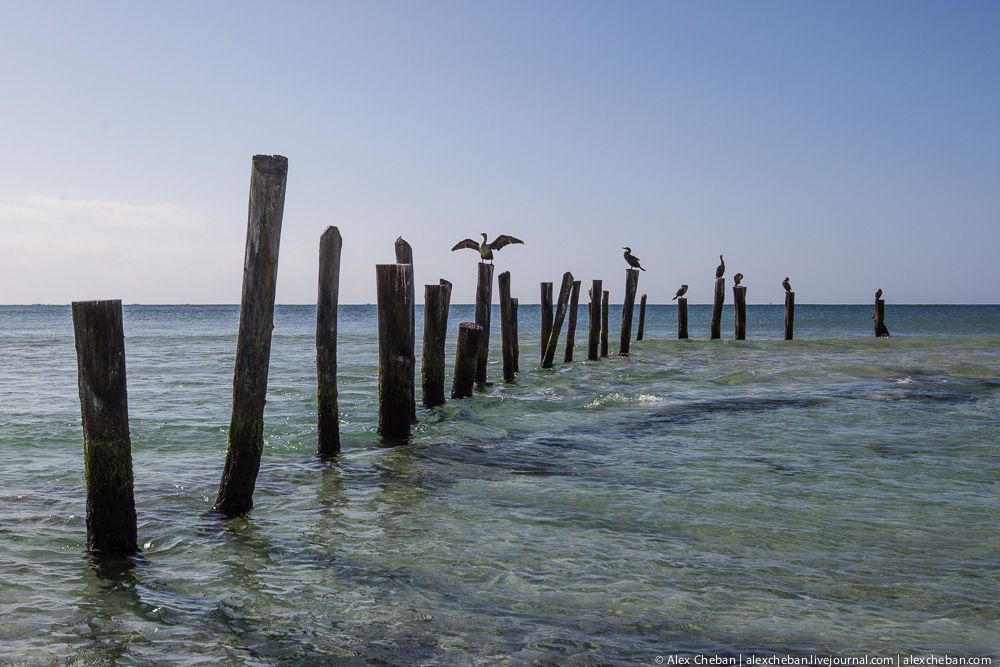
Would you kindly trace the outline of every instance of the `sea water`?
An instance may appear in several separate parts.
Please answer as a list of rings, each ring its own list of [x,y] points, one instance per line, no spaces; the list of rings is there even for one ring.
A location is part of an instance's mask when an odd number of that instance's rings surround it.
[[[728,307],[721,341],[707,341],[709,307],[691,306],[690,341],[677,341],[674,306],[649,306],[644,337],[628,358],[617,357],[619,310],[612,306],[611,358],[586,362],[587,307],[581,306],[574,363],[539,369],[538,306],[520,306],[521,373],[511,386],[501,381],[497,309],[493,310],[488,390],[420,414],[410,444],[385,449],[377,435],[377,338],[374,306],[340,308],[339,379],[343,455],[328,463],[316,459],[314,307],[277,307],[265,416],[265,449],[251,514],[226,522],[211,511],[225,456],[238,316],[237,306],[125,306],[125,323],[130,420],[141,556],[121,564],[85,554],[85,496],[72,324],[68,306],[0,306],[0,664],[650,664],[665,654],[772,655],[946,654],[998,656],[1000,639],[1000,306],[888,306],[885,319],[893,338],[873,338],[870,306],[797,306],[796,341],[783,342],[781,306],[748,306],[748,341],[734,342]],[[473,320],[472,306],[454,306],[449,317],[449,363],[458,322]]]

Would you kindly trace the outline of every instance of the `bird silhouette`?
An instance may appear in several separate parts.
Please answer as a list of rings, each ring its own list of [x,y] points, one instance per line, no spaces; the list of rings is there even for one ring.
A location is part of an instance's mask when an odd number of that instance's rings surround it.
[[[626,251],[623,256],[627,263],[633,268],[637,268],[645,272],[645,269],[640,266],[640,259],[631,254],[631,247],[622,247]]]
[[[736,273],[734,276],[734,286],[740,286],[740,284],[743,278],[744,277],[742,273]]]
[[[672,299],[675,300],[685,295],[688,289],[688,284],[682,284]]]
[[[884,291],[880,288],[878,288],[875,294],[875,299],[877,300],[881,298]]]
[[[475,241],[471,239],[466,239],[456,244],[452,249],[452,251],[460,249],[471,249],[479,252],[482,260],[488,260],[492,263],[494,256],[494,251],[498,251],[510,244],[524,244],[521,240],[509,235],[498,235],[491,243],[487,243],[487,233],[480,233],[483,238],[481,243]]]
[[[781,284],[782,284],[782,286],[786,292],[791,292],[792,290],[789,279],[788,277],[785,277]]]
[[[716,278],[720,278],[724,276],[725,270],[725,263],[722,255],[720,253],[720,263],[716,270]]]

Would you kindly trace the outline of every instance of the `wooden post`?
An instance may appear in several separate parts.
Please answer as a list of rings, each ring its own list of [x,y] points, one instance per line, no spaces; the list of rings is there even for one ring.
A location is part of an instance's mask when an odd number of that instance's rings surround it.
[[[601,330],[600,353],[600,357],[607,357],[609,352],[609,291],[603,291],[601,306]]]
[[[647,294],[642,294],[640,301],[639,316],[636,340],[639,341],[643,340],[644,330],[645,310],[646,312]]]
[[[424,325],[421,372],[422,386],[422,404],[429,408],[445,403],[445,346],[452,285],[449,281],[441,279],[438,285],[425,285],[424,310]]]
[[[686,297],[680,297],[677,299],[678,313],[678,339],[688,339],[688,301]]]
[[[472,396],[478,357],[478,349],[483,328],[479,324],[472,322],[460,323],[456,351],[452,392],[452,399],[466,398]]]
[[[711,331],[710,338],[714,340],[721,338],[721,324],[722,310],[724,302],[725,282],[725,277],[720,277],[716,279],[711,325]]]
[[[137,552],[137,524],[133,491],[133,474],[129,428],[122,310],[120,300],[106,301],[73,302],[72,311],[78,367],[78,382],[83,430],[84,472],[87,496],[86,507],[87,550],[115,555],[129,555]]]
[[[411,245],[400,236],[395,240],[394,245],[395,255],[397,264],[407,264],[411,266],[411,279],[409,285],[409,291],[408,298],[410,306],[409,320],[410,326],[410,339],[415,343],[415,288],[413,267],[413,254]],[[415,391],[411,397],[411,422],[416,424],[416,408]]]
[[[240,315],[233,388],[233,404],[226,461],[214,508],[228,517],[245,513],[253,507],[253,494],[263,449],[263,419],[269,364],[279,247],[288,163],[286,157],[257,155],[253,157],[249,201],[248,224]]]
[[[890,334],[884,322],[884,315],[885,299],[876,299],[874,317],[875,323],[874,328],[876,337],[889,337]]]
[[[742,285],[738,286],[734,285],[733,289],[734,293],[734,308],[735,340],[746,340],[746,297],[747,287]]]
[[[551,333],[553,320],[553,283],[549,282],[541,282],[540,304],[541,314],[541,354],[540,356],[543,360]]]
[[[590,299],[589,318],[588,341],[588,361],[596,361],[599,357],[599,349],[601,325],[601,310],[602,280],[593,280],[591,288],[589,292]]]
[[[575,332],[578,318],[579,296],[581,281],[574,281],[572,288],[569,310],[569,318],[567,328],[567,337],[566,348],[564,356],[564,362],[568,363],[573,361],[573,357],[575,342]]]
[[[632,323],[639,273],[638,269],[626,269],[626,275],[625,296],[622,313],[621,326],[619,356],[628,356],[629,352],[632,328]]]
[[[320,240],[316,336],[317,370],[318,453],[322,457],[334,456],[340,452],[339,415],[337,379],[337,342],[340,263],[342,247],[342,237],[337,227],[329,226],[323,233]]]
[[[412,418],[415,377],[415,341],[411,334],[410,321],[412,305],[409,301],[413,276],[411,264],[385,264],[376,266],[379,349],[379,410],[378,433],[389,442],[404,440],[409,437]]]
[[[513,359],[513,369],[515,373],[520,372],[519,363],[519,327],[518,323],[519,307],[519,298],[510,298],[510,310],[512,339]]]
[[[514,341],[513,318],[510,291],[510,271],[505,271],[498,276],[501,328],[502,363],[504,382],[513,382],[515,378],[514,357]]]
[[[487,367],[489,351],[489,343],[491,319],[492,297],[492,289],[494,265],[480,262],[478,268],[477,290],[476,295],[475,317],[476,323],[480,324],[483,328],[480,340],[475,382],[481,386],[485,385],[487,380]]]
[[[795,297],[795,293],[792,291],[788,291],[785,295],[784,340],[792,340],[793,338],[794,319]]]
[[[555,352],[558,346],[558,341],[566,314],[568,304],[571,294],[574,281],[571,272],[566,272],[563,277],[554,319],[550,336],[542,362],[542,368],[551,368],[553,365]]]

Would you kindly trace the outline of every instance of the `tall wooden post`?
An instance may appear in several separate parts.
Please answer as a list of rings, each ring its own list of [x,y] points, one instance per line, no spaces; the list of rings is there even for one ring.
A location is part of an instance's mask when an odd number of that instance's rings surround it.
[[[83,430],[84,473],[87,493],[86,508],[87,550],[112,555],[127,555],[137,552],[137,524],[133,491],[133,474],[129,428],[122,310],[120,300],[106,301],[73,302],[72,311],[78,367],[78,382]]]
[[[499,299],[500,303],[501,331],[502,363],[504,382],[513,382],[515,378],[515,371],[514,350],[515,336],[513,326],[513,317],[510,290],[510,271],[505,271],[498,276]]]
[[[644,332],[644,326],[646,307],[647,299],[647,295],[643,294],[640,299],[639,315],[636,340],[639,341],[643,340]]]
[[[742,285],[738,286],[734,285],[733,289],[734,293],[734,306],[735,340],[746,340],[746,297],[747,287]]]
[[[476,322],[483,327],[479,345],[477,367],[475,380],[478,385],[485,385],[487,378],[487,366],[488,360],[492,302],[492,289],[494,265],[482,262],[478,263],[478,274],[475,313]]]
[[[875,322],[874,328],[876,337],[888,337],[891,335],[884,322],[884,315],[885,299],[876,299],[875,304],[874,320]]]
[[[678,339],[688,339],[688,301],[686,297],[680,297],[677,299],[678,315],[677,319],[678,323]]]
[[[438,285],[425,285],[424,310],[424,325],[421,372],[422,388],[422,404],[429,408],[445,403],[445,346],[452,285],[449,281],[441,279]]]
[[[483,330],[482,326],[473,322],[460,323],[457,342],[452,391],[452,399],[458,399],[470,397],[473,391],[481,335]]]
[[[518,323],[519,309],[519,298],[511,298],[510,303],[511,324],[514,372],[520,372],[519,361],[519,327]]]
[[[329,226],[320,238],[316,336],[317,368],[318,453],[322,457],[334,456],[340,452],[339,414],[337,380],[337,342],[340,263],[342,247],[342,237],[337,227]]]
[[[711,325],[711,331],[710,338],[714,340],[721,338],[721,324],[722,310],[724,302],[725,282],[725,277],[718,277],[715,282],[715,290],[713,307]]]
[[[552,328],[553,318],[553,283],[549,282],[542,282],[540,285],[541,335],[541,351],[540,358],[544,359],[545,354]]]
[[[411,245],[404,239],[400,235],[394,243],[395,256],[397,264],[407,264],[411,266],[411,279],[409,285],[408,301],[410,305],[409,319],[410,331],[410,339],[415,342],[415,291],[413,263],[413,254]],[[415,391],[411,398],[410,412],[411,412],[410,418],[412,423],[416,423],[416,408]]]
[[[630,347],[632,328],[632,321],[639,275],[638,269],[626,269],[626,275],[625,296],[622,313],[619,356],[628,356]]]
[[[785,295],[784,337],[785,340],[793,340],[795,296],[794,291],[787,291]]]
[[[573,361],[573,357],[575,342],[575,332],[578,318],[579,296],[581,281],[574,281],[573,283],[569,308],[569,318],[567,328],[567,334],[566,349],[564,355],[564,362],[568,363]]]
[[[609,352],[609,291],[604,290],[602,295],[601,310],[601,330],[600,353],[600,357],[607,357]]]
[[[413,273],[411,264],[385,264],[376,266],[379,349],[379,409],[378,432],[389,442],[404,440],[409,437],[412,422],[415,378],[415,342],[410,329],[412,283]]]
[[[284,156],[255,155],[252,162],[247,234],[240,316],[233,387],[233,404],[226,461],[214,508],[228,517],[245,513],[253,507],[253,494],[263,449],[263,418],[269,365],[278,258],[288,161]]]
[[[542,368],[551,368],[553,365],[555,352],[558,346],[558,342],[574,282],[571,272],[566,272],[563,277],[555,315],[550,336],[542,362]]]
[[[593,280],[591,288],[589,292],[590,300],[589,316],[588,339],[588,361],[595,361],[599,359],[600,330],[601,330],[601,306],[602,280]]]

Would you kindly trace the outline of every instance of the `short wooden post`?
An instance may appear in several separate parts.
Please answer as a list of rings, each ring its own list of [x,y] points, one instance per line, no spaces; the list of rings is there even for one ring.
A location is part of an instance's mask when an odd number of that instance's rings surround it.
[[[543,282],[540,284],[541,336],[541,351],[540,358],[544,359],[546,350],[551,333],[553,320],[553,283],[549,282]]]
[[[609,353],[609,291],[604,290],[602,295],[601,310],[601,330],[600,353],[600,357],[607,357]]]
[[[626,269],[626,275],[625,296],[624,300],[621,323],[619,356],[628,356],[630,348],[631,335],[632,331],[632,323],[639,273],[638,269]]]
[[[73,302],[72,311],[78,367],[78,382],[83,430],[84,472],[87,496],[86,507],[87,550],[116,556],[137,553],[137,524],[133,491],[133,474],[129,428],[122,310],[120,300],[106,301]]]
[[[322,457],[334,456],[340,452],[339,415],[337,379],[337,341],[340,262],[342,247],[342,237],[337,227],[329,226],[323,233],[320,240],[316,336],[317,370],[318,453]]]
[[[678,339],[688,339],[688,301],[686,297],[679,297],[677,300],[678,313],[677,317],[678,325]]]
[[[787,291],[785,295],[784,337],[785,340],[793,340],[795,296],[794,291]]]
[[[874,317],[875,323],[874,328],[876,337],[887,337],[891,336],[884,322],[884,314],[885,300],[880,298],[875,300],[875,308]]]
[[[514,334],[511,307],[510,284],[510,271],[505,271],[498,275],[499,303],[501,326],[502,367],[505,382],[513,382],[515,378],[514,361]]]
[[[724,302],[725,282],[725,277],[718,277],[715,282],[715,289],[711,325],[711,331],[710,338],[714,340],[721,338],[721,324],[722,310]]]
[[[647,295],[643,294],[640,299],[639,315],[636,340],[639,341],[643,340],[645,315],[647,300]]]
[[[736,340],[746,340],[746,295],[747,287],[742,285],[738,286],[734,285],[733,289],[734,293],[734,330]]]
[[[511,298],[510,303],[510,310],[512,338],[514,373],[520,372],[519,361],[519,326],[518,322],[519,308],[519,298]]]
[[[431,284],[425,285],[424,308],[424,324],[421,373],[422,387],[422,404],[429,408],[445,403],[445,346],[452,285],[449,281],[441,279],[438,285]]]
[[[378,432],[388,442],[404,440],[410,436],[415,378],[415,342],[410,329],[411,305],[409,301],[413,276],[412,264],[384,264],[376,266],[378,328],[379,338],[379,409]]]
[[[569,316],[567,328],[567,335],[566,348],[564,356],[564,362],[568,363],[573,361],[573,356],[575,344],[575,332],[578,318],[579,296],[581,281],[574,281],[573,283],[569,307]]]
[[[483,327],[479,345],[477,366],[475,379],[477,384],[481,386],[485,385],[487,380],[487,367],[488,361],[492,303],[492,289],[494,265],[480,262],[478,268],[477,290],[476,294],[475,321]]]
[[[557,348],[562,326],[566,315],[567,308],[574,282],[571,272],[566,272],[563,277],[552,328],[545,354],[542,361],[542,368],[551,368],[553,365],[555,352]]]
[[[588,361],[595,361],[599,359],[599,351],[601,324],[601,308],[602,280],[593,280],[591,288],[589,292],[590,299],[589,316],[588,339]]]
[[[253,156],[242,294],[233,388],[233,404],[226,461],[214,508],[228,517],[245,513],[253,507],[253,494],[263,449],[263,419],[269,364],[279,247],[288,163],[286,157],[258,155]]]
[[[409,288],[408,301],[410,305],[410,311],[409,315],[410,325],[410,339],[415,342],[415,290],[413,266],[413,254],[411,245],[404,239],[400,235],[394,243],[395,256],[397,264],[407,264],[411,266],[411,277]],[[416,408],[415,391],[411,398],[411,422],[416,424]]]
[[[479,324],[472,322],[460,323],[456,351],[452,391],[451,398],[456,399],[466,398],[472,396],[478,357],[478,349],[483,328]]]

